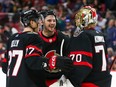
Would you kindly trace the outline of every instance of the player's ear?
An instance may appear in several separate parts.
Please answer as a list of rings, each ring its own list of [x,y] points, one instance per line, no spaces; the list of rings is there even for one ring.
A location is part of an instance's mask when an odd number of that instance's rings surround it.
[[[33,26],[33,23],[36,21],[30,20],[29,24],[30,22],[30,26]]]
[[[29,24],[30,22],[30,26],[32,24],[32,20],[30,20]]]
[[[39,22],[42,26],[44,22],[44,20],[41,20]]]

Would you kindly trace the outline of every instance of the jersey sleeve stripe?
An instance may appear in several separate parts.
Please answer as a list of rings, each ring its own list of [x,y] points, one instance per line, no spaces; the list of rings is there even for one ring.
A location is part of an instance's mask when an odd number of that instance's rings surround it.
[[[82,54],[92,58],[93,56],[91,52],[81,51],[76,51],[69,53],[72,54]]]
[[[100,87],[98,86],[93,83],[82,83],[81,87]]]
[[[34,48],[41,53],[42,53],[42,49],[41,49],[37,47],[32,45],[29,45],[25,48],[32,48],[30,47]]]
[[[23,58],[28,58],[32,56],[33,58],[33,56],[37,56],[40,57],[40,55],[36,53],[34,53],[32,54],[27,55]]]
[[[93,67],[92,64],[91,64],[87,62],[73,62],[73,65],[84,66],[88,66],[86,67],[92,68]]]

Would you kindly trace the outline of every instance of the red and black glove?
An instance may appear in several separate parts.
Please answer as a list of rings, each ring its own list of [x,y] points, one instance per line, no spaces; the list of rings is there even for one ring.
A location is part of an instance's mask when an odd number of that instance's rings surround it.
[[[52,56],[52,57],[48,59],[47,66],[50,70],[58,69],[64,72],[67,72],[71,70],[73,66],[73,62],[70,58],[61,56]]]

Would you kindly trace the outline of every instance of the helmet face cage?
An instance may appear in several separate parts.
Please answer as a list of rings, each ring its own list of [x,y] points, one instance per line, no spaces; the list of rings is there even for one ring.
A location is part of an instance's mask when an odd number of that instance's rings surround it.
[[[39,15],[37,11],[35,10],[28,10],[23,12],[22,11],[20,19],[22,23],[25,27],[29,26],[30,22],[30,20],[32,20],[36,22],[39,20]]]
[[[97,20],[97,14],[95,9],[90,7],[91,6],[88,6],[81,8],[77,13],[75,16],[76,26],[79,26],[80,28],[87,27],[92,24],[95,24],[96,26]]]

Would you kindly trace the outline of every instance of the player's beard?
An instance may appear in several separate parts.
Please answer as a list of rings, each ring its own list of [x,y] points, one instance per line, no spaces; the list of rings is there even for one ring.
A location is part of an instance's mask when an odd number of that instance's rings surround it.
[[[53,35],[55,31],[55,28],[52,26],[53,27],[49,26],[45,27],[47,26],[45,26],[43,30],[45,36],[49,37]]]
[[[48,25],[46,28],[48,32],[54,32],[55,28],[55,25]]]

